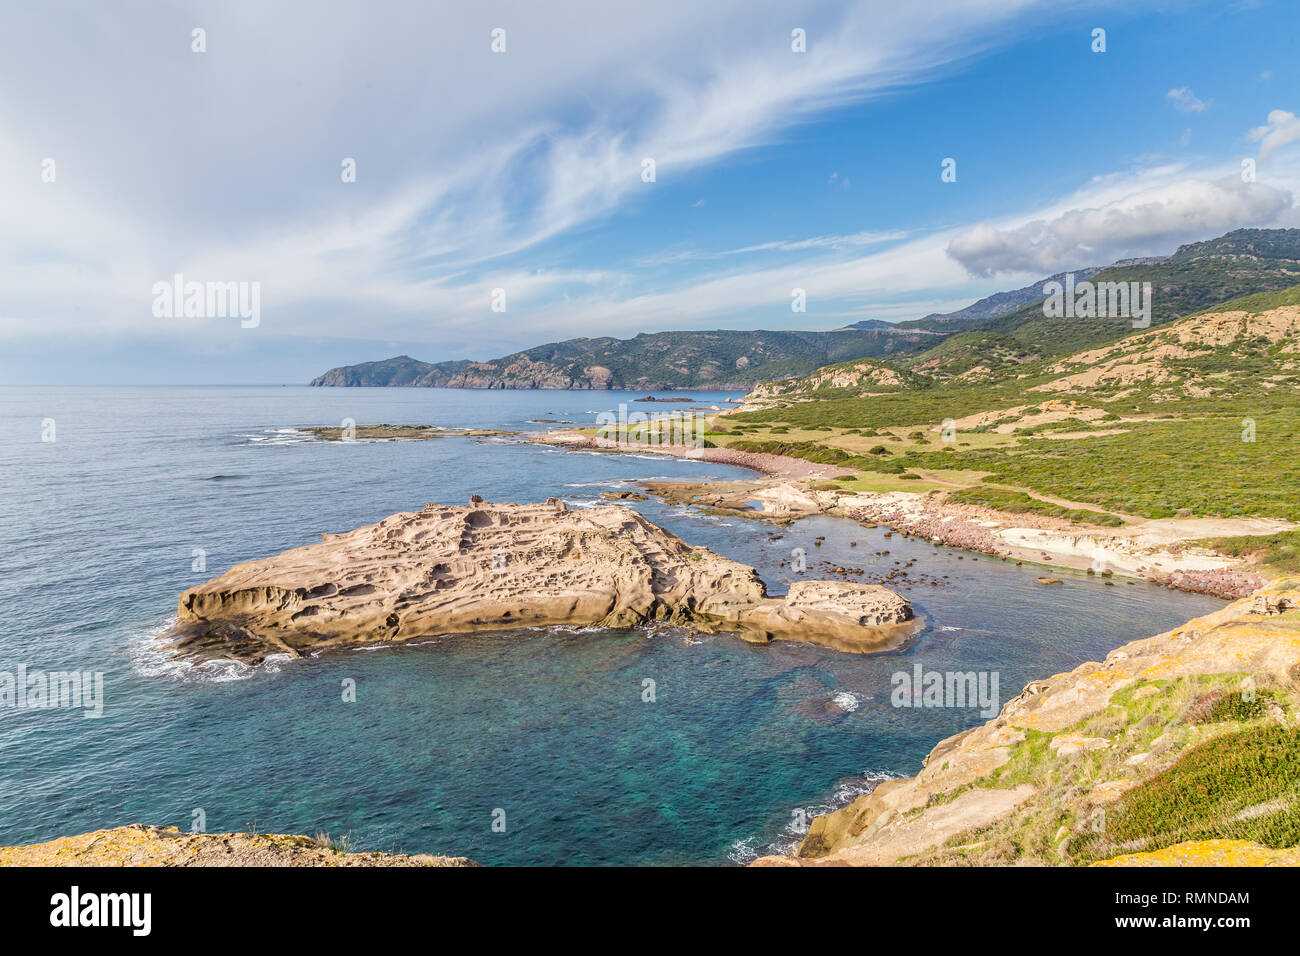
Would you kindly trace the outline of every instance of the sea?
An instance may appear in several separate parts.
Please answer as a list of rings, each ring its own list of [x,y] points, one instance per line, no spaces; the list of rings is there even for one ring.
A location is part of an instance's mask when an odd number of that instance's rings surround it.
[[[640,392],[177,386],[173,387],[0,387],[0,676],[61,671],[100,675],[103,693],[94,707],[0,706],[0,845],[21,844],[136,822],[191,829],[326,835],[355,849],[468,856],[485,865],[733,865],[794,848],[812,816],[843,805],[887,778],[914,774],[937,741],[987,720],[979,706],[897,706],[900,676],[933,671],[993,675],[1003,704],[1027,684],[1222,606],[1220,601],[1139,582],[1054,570],[1061,586],[1038,585],[1043,569],[966,553],[825,516],[780,525],[646,500],[625,502],[687,541],[756,567],[774,595],[788,588],[796,550],[805,552],[809,579],[824,565],[863,569],[867,577],[905,568],[912,584],[898,586],[925,622],[919,634],[895,652],[862,656],[793,641],[762,645],[662,624],[626,629],[551,627],[443,637],[403,646],[373,645],[307,659],[274,658],[259,666],[178,663],[155,640],[174,618],[178,593],[231,567],[435,502],[565,500],[573,509],[599,506],[603,491],[634,490],[642,479],[706,480],[751,477],[745,469],[651,455],[562,450],[507,437],[340,443],[313,441],[304,426],[390,423],[530,431],[584,423],[635,399]],[[720,405],[738,393],[696,392],[700,405]]]

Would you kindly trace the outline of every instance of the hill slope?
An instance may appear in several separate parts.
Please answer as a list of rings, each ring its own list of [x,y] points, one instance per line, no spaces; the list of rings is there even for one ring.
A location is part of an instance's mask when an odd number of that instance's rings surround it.
[[[1300,471],[1292,454],[1300,422],[1300,287],[1253,295],[1173,323],[1060,357],[993,362],[952,375],[952,367],[899,368],[875,359],[837,365],[795,382],[772,383],[753,390],[742,408],[717,420],[718,441],[752,451],[772,451],[779,444],[787,454],[892,475],[912,475],[915,491],[962,487],[971,503],[1030,505],[1023,491],[1099,507],[1121,517],[1263,517],[1300,522]],[[954,337],[933,351],[938,353],[958,342]],[[1288,541],[1277,541],[1278,554],[1287,553]]]
[[[935,341],[935,334],[922,330],[900,332],[890,328],[825,332],[723,330],[644,333],[632,339],[582,338],[544,345],[486,362],[459,361],[429,364],[405,356],[330,370],[310,383],[316,386],[434,386],[463,388],[624,389],[651,390],[700,388],[743,389],[762,379],[806,374],[823,365],[856,357],[898,354],[918,351]]]

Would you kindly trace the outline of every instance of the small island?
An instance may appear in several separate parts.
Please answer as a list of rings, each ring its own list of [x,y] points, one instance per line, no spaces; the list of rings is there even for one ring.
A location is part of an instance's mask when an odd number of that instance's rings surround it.
[[[799,640],[859,653],[897,648],[920,627],[907,600],[885,587],[847,582],[807,581],[794,583],[785,596],[771,598],[755,569],[683,541],[627,507],[609,505],[573,511],[554,498],[539,504],[488,503],[475,496],[467,507],[431,504],[343,534],[324,534],[321,542],[241,565],[180,594],[176,625],[162,637],[178,654],[199,659],[230,659],[254,665],[277,653],[297,657],[321,651],[443,635],[549,625],[631,627],[656,619],[708,631],[730,631],[750,641]]]

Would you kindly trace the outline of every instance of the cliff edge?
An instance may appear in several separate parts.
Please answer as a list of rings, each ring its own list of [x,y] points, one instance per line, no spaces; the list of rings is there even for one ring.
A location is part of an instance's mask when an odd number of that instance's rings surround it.
[[[887,781],[840,810],[815,818],[794,857],[762,857],[754,865],[1232,865],[1283,865],[1297,862],[1300,822],[1300,579],[1277,579],[1250,596],[1168,632],[1122,646],[1105,658],[1030,684],[991,721],[938,743],[916,777]]]

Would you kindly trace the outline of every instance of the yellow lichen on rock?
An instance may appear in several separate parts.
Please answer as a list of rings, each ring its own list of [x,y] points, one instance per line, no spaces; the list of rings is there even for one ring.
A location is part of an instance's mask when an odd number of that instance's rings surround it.
[[[176,828],[135,824],[64,837],[38,844],[0,848],[0,866],[83,867],[168,866],[318,866],[341,867],[370,866],[417,866],[456,867],[477,865],[467,858],[424,855],[346,852],[324,842],[300,835],[228,833],[216,834],[185,833]]]
[[[1121,867],[1165,867],[1172,866],[1195,867],[1257,867],[1300,866],[1300,848],[1272,849],[1242,840],[1219,840],[1186,842],[1154,851],[1128,854],[1097,862],[1092,866]]]

